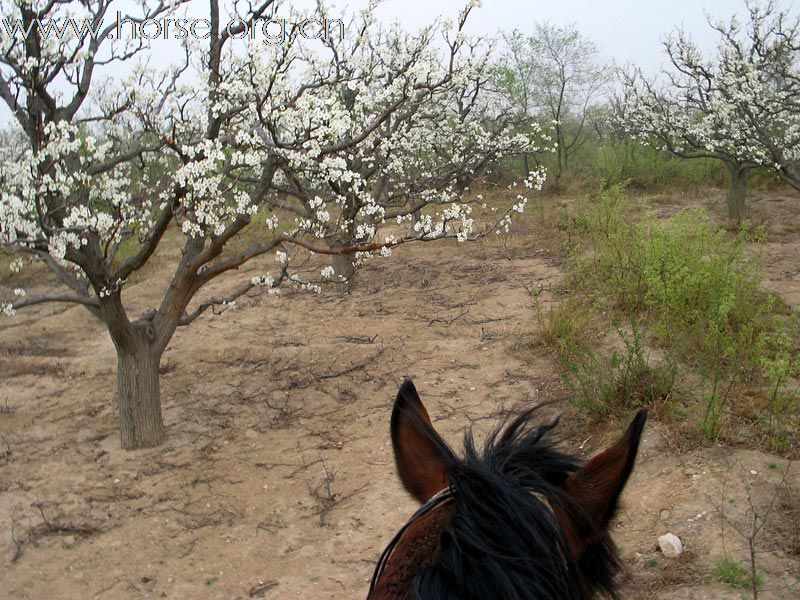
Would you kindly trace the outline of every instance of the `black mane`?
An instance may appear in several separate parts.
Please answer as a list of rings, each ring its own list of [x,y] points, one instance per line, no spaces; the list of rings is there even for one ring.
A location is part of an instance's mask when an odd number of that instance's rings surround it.
[[[570,505],[574,510],[576,504],[559,489],[567,478],[580,467],[579,461],[555,448],[552,432],[559,420],[536,427],[529,426],[535,409],[498,428],[488,438],[481,452],[477,451],[471,431],[465,435],[465,457],[459,460],[448,448],[446,454],[450,462],[450,478],[456,504],[456,515],[443,533],[440,554],[432,565],[422,570],[416,578],[414,597],[421,600],[466,599],[484,600],[496,598],[507,600],[582,600],[591,596],[591,588],[615,597],[613,579],[619,567],[616,550],[607,534],[598,532],[576,562],[550,507]]]

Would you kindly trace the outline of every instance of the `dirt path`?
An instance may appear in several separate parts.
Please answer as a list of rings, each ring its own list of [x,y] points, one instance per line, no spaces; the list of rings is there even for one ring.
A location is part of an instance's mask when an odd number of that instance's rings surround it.
[[[119,450],[114,405],[115,352],[105,333],[79,308],[46,312],[0,329],[0,408],[0,504],[0,589],[10,598],[364,598],[374,562],[386,542],[415,508],[395,478],[388,433],[388,413],[401,376],[413,376],[438,428],[455,446],[469,423],[484,433],[502,412],[562,395],[553,358],[541,353],[524,362],[510,351],[518,333],[531,330],[535,314],[529,290],[538,289],[541,304],[554,301],[550,288],[564,277],[559,260],[544,252],[535,236],[516,237],[506,247],[496,244],[421,246],[399,250],[394,258],[369,265],[353,294],[286,292],[278,296],[254,295],[223,314],[206,316],[176,335],[162,362],[162,391],[168,439],[162,448],[129,453]],[[757,452],[712,448],[681,454],[674,450],[665,426],[651,424],[614,533],[629,571],[623,597],[738,598],[741,594],[711,581],[710,573],[724,552],[740,561],[743,541],[731,531],[723,538],[714,505],[722,502],[731,521],[746,518],[746,484],[752,485],[754,506],[769,503],[785,462]],[[771,551],[759,556],[768,588],[784,587],[764,598],[796,598],[792,585],[800,578],[798,562],[787,550],[800,547],[797,508],[796,469],[762,538]],[[617,434],[614,430],[588,430],[566,406],[565,442],[576,452],[594,453]],[[654,540],[668,530],[685,540],[688,553],[674,563],[659,557]],[[142,283],[129,291],[135,302],[147,305],[151,291]],[[44,532],[49,526],[83,526],[94,533]],[[32,530],[42,535],[26,544]]]

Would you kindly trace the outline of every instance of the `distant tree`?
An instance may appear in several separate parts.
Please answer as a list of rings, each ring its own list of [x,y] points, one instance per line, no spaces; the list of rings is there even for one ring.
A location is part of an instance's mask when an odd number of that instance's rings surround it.
[[[612,68],[598,59],[598,49],[595,43],[579,31],[574,25],[558,26],[546,23],[537,23],[532,34],[525,34],[518,30],[503,35],[505,47],[496,70],[495,84],[505,95],[515,111],[552,124],[555,135],[556,164],[551,179],[557,188],[560,184],[562,176],[576,150],[584,144],[589,134],[587,120],[594,105],[604,94],[604,88],[612,78]]]
[[[250,22],[266,15],[274,0],[254,2],[232,27],[224,27],[218,0],[210,0],[207,16],[213,33],[204,41],[187,40],[183,62],[161,73],[137,64],[126,77],[100,77],[109,64],[122,68],[155,51],[140,40],[110,40],[117,21],[103,27],[101,20],[128,6],[116,0],[15,0],[2,8],[14,34],[0,36],[0,96],[15,119],[0,149],[0,246],[13,252],[12,271],[21,269],[26,256],[46,264],[57,276],[61,288],[29,294],[22,288],[1,292],[0,311],[7,314],[49,301],[80,304],[105,325],[116,347],[119,420],[124,449],[158,446],[164,438],[160,399],[159,362],[176,329],[190,324],[213,306],[230,303],[256,287],[275,292],[284,283],[312,289],[335,273],[329,265],[308,279],[293,270],[293,257],[301,247],[307,252],[359,259],[389,255],[398,244],[454,238],[463,241],[508,229],[512,213],[525,209],[524,191],[509,199],[486,224],[475,223],[471,207],[481,200],[453,182],[497,157],[533,150],[530,137],[510,131],[499,121],[489,130],[485,121],[492,104],[485,96],[485,61],[480,42],[468,41],[462,30],[473,4],[469,4],[452,28],[437,24],[414,36],[393,28],[383,30],[367,11],[357,18],[344,40],[328,35],[321,44],[298,38],[275,47],[253,43],[231,48]],[[150,262],[166,235],[183,245],[159,305],[130,316],[123,295],[130,277]],[[195,299],[210,281],[270,252],[277,260],[277,269],[246,280],[227,295]],[[141,3],[135,22],[174,15],[178,1]],[[60,35],[44,29],[69,17],[90,26],[80,35]],[[543,176],[537,171],[525,180],[529,188],[540,187]],[[253,222],[261,224],[247,246],[242,235]],[[294,13],[289,21],[298,22],[315,15]],[[411,213],[423,210],[421,218],[411,225]],[[448,42],[443,53],[438,48],[441,37]],[[463,110],[466,97],[473,108]]]
[[[665,40],[664,45],[671,66],[660,83],[649,80],[638,69],[624,73],[622,98],[617,104],[617,118],[629,133],[643,142],[685,158],[709,157],[722,160],[729,173],[728,212],[730,219],[738,221],[745,217],[748,174],[753,167],[762,166],[776,170],[788,183],[800,189],[798,162],[800,158],[800,85],[798,24],[772,2],[763,5],[750,1],[747,5],[749,20],[745,27],[734,17],[727,23],[708,23],[720,37],[716,53],[706,58],[684,31],[677,31]]]

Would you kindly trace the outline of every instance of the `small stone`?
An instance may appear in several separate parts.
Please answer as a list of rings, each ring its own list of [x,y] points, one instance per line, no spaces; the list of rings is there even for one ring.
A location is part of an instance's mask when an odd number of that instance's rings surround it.
[[[663,554],[667,558],[677,558],[682,554],[683,550],[682,544],[679,538],[675,535],[671,533],[668,533],[658,538],[658,545]]]
[[[76,541],[76,540],[75,536],[69,535],[70,536],[66,536],[62,539],[62,543],[63,547],[68,549],[73,547],[75,545]]]
[[[248,438],[254,438],[258,436],[259,435],[257,431],[253,429],[247,429],[245,433],[245,437]]]
[[[758,475],[758,471],[756,470],[752,470],[751,469],[750,474],[756,476],[754,475]]]
[[[665,521],[669,519],[671,515],[670,511],[666,509],[663,509],[660,513],[659,517],[661,521]]]

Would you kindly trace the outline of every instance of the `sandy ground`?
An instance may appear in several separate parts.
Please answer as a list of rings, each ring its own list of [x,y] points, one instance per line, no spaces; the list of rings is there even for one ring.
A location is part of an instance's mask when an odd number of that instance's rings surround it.
[[[115,353],[106,332],[80,308],[40,308],[0,324],[0,597],[25,599],[252,598],[364,598],[376,556],[415,508],[395,478],[388,431],[390,407],[402,376],[412,375],[441,433],[457,447],[466,425],[485,433],[503,413],[564,394],[553,357],[543,352],[522,358],[513,350],[516,334],[533,330],[535,312],[530,290],[537,290],[542,306],[555,301],[552,289],[564,276],[562,260],[546,250],[548,232],[532,229],[507,241],[410,247],[366,268],[353,292],[253,294],[222,314],[209,314],[175,336],[162,361],[162,393],[168,441],[158,449],[130,452],[120,450],[115,417]],[[714,580],[713,569],[724,555],[741,562],[747,557],[746,535],[754,514],[767,519],[755,540],[764,581],[763,599],[800,597],[800,472],[784,459],[753,450],[715,447],[680,452],[667,425],[651,421],[613,533],[624,557],[623,598],[740,598],[744,593]],[[786,227],[786,214],[797,224],[797,199],[756,200],[753,210],[781,230],[767,246],[769,285],[800,307],[800,231]],[[590,427],[562,401],[564,446],[588,458],[619,434],[619,426]],[[669,530],[682,538],[687,552],[678,560],[665,559],[657,550],[656,538]],[[159,292],[149,283],[129,287],[129,302],[140,307],[154,304]],[[235,285],[235,278],[214,283],[213,292]],[[239,278],[261,272],[256,264]]]

